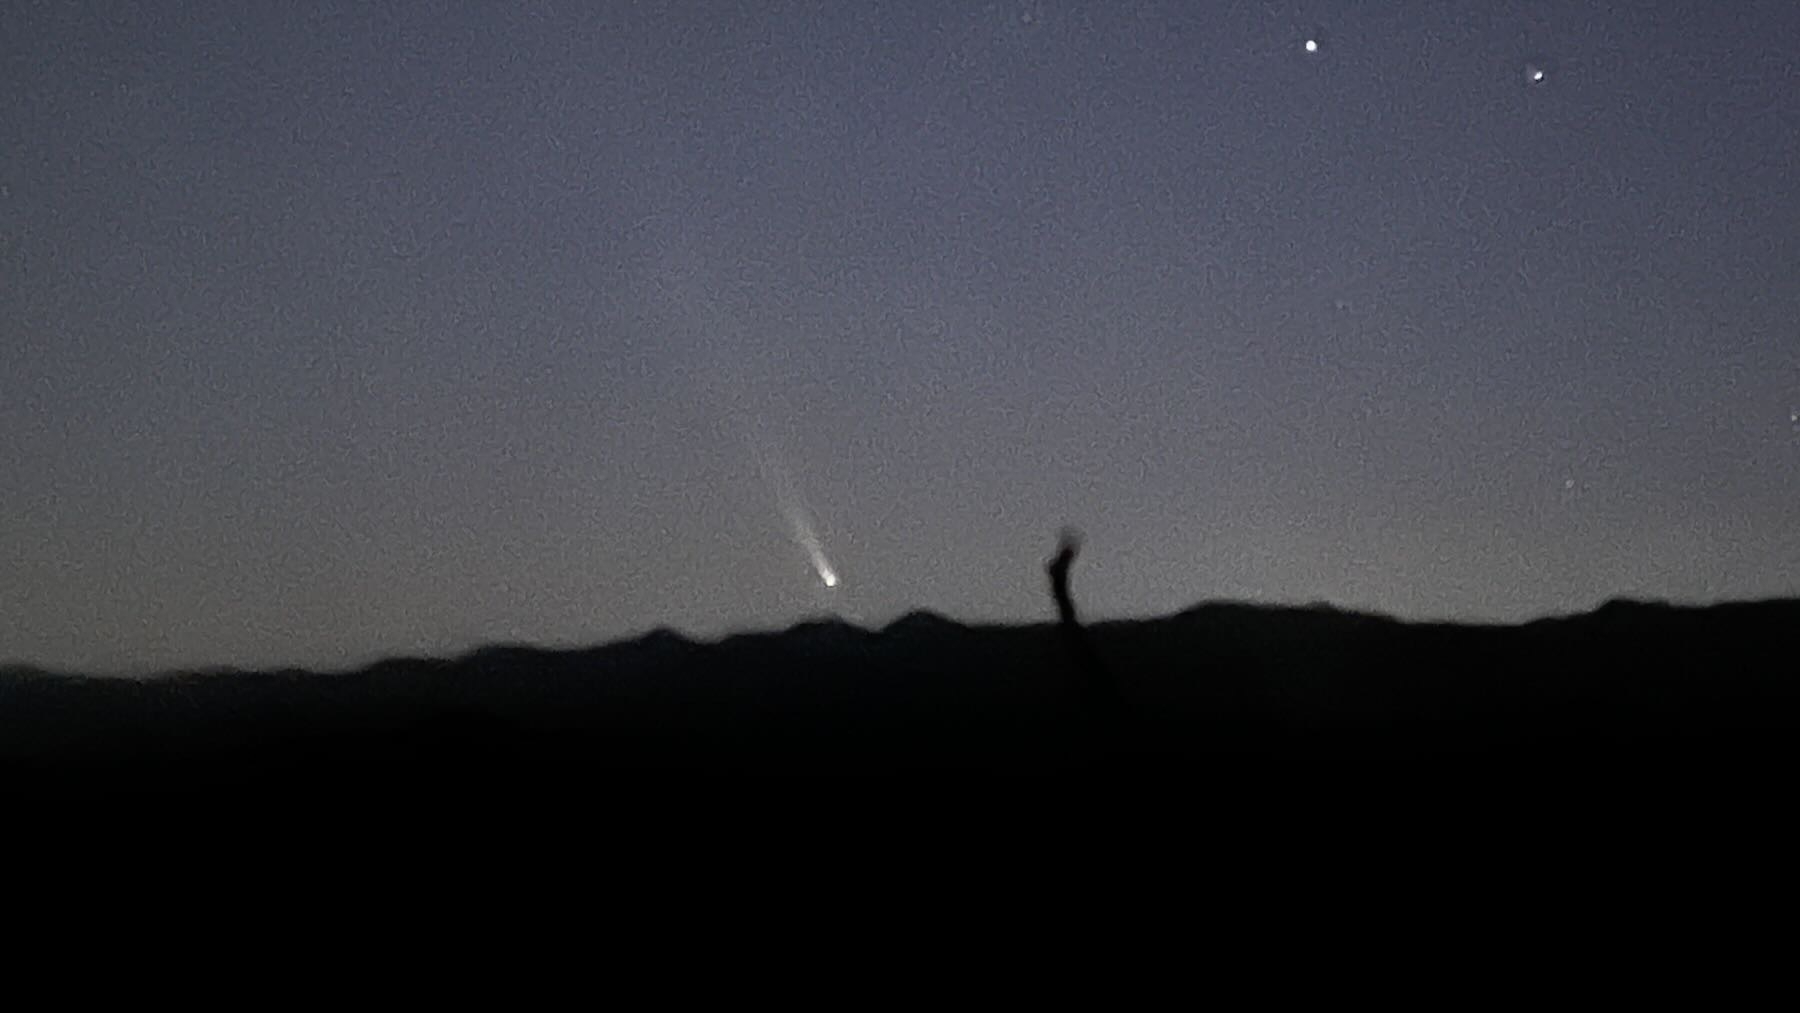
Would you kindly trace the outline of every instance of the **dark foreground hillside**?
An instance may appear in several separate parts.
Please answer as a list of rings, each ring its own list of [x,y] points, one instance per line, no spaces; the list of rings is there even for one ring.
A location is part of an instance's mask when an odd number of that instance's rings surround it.
[[[1531,786],[1526,790],[1715,779],[1739,786],[1784,778],[1800,731],[1800,600],[1693,608],[1616,601],[1586,615],[1505,627],[1412,624],[1332,610],[1208,605],[1166,618],[1086,626],[1090,655],[1056,625],[970,627],[918,612],[876,632],[828,621],[701,644],[666,632],[582,651],[488,648],[454,660],[390,660],[351,674],[220,672],[143,680],[89,679],[15,669],[0,671],[0,770],[6,793],[59,796],[320,794],[334,798],[620,795],[675,780],[712,784],[879,777],[879,783],[969,792],[997,783],[1111,783],[1148,791],[1205,784],[1210,792],[1258,791],[1268,784],[1351,787],[1369,778],[1451,790],[1471,779]]]

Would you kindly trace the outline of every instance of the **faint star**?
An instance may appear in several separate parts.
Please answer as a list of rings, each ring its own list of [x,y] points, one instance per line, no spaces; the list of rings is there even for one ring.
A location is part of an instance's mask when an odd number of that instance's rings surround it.
[[[1319,43],[1313,39],[1307,39],[1304,43],[1304,48],[1307,53],[1317,53],[1319,50]]]
[[[1544,82],[1546,78],[1546,73],[1544,69],[1534,64],[1528,64],[1526,70],[1527,79],[1530,83],[1536,84]]]

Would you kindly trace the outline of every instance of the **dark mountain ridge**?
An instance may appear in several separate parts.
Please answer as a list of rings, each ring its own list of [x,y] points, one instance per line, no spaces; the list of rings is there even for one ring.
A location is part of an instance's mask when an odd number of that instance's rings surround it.
[[[1787,754],[1800,721],[1800,685],[1794,662],[1800,599],[1688,607],[1620,599],[1587,614],[1543,619],[1516,626],[1410,622],[1327,607],[1271,607],[1213,602],[1162,618],[1079,625],[1116,687],[1116,715],[1101,717],[1063,629],[1054,624],[970,626],[918,611],[874,631],[831,620],[700,643],[665,629],[597,647],[561,651],[509,644],[478,649],[452,659],[396,658],[343,674],[221,671],[129,680],[0,668],[0,760],[11,788],[57,790],[74,784],[157,792],[250,783],[364,785],[402,774],[415,789],[455,784],[466,778],[589,779],[631,770],[643,776],[1042,774],[1118,771],[1164,775],[1215,767],[1223,757],[1256,757],[1263,766],[1366,762],[1427,755],[1513,766],[1621,756]]]

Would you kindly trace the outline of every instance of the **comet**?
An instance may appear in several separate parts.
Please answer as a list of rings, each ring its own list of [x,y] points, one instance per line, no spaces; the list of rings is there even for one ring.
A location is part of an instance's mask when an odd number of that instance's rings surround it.
[[[825,588],[834,590],[840,582],[840,576],[829,560],[805,510],[804,505],[796,500],[797,509],[785,511],[793,529],[796,542],[805,550],[816,574]]]
[[[829,589],[837,587],[840,578],[820,548],[809,546],[808,550],[814,569],[823,585]]]
[[[743,330],[714,298],[721,285],[703,261],[681,255],[685,245],[679,234],[661,234],[662,282],[675,310],[675,318],[685,330],[708,336],[703,361],[711,366],[701,371],[721,384],[729,377],[735,387],[718,400],[738,407],[727,416],[743,438],[764,479],[774,492],[776,503],[795,543],[803,550],[820,583],[828,590],[840,587],[844,579],[827,556],[810,511],[761,413],[744,406],[773,400],[755,380],[759,372],[728,351],[743,346]]]
[[[826,589],[836,589],[843,580],[827,555],[813,520],[812,514],[791,475],[774,454],[765,451],[762,457],[762,471],[774,491],[779,510],[787,522],[793,538],[806,554],[818,579]]]

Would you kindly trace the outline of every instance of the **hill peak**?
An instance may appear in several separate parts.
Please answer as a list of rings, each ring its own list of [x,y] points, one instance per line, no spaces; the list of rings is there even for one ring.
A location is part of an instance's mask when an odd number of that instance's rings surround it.
[[[911,611],[895,620],[882,629],[881,633],[910,635],[940,631],[953,628],[961,629],[964,625],[939,613],[929,610],[920,609]]]

